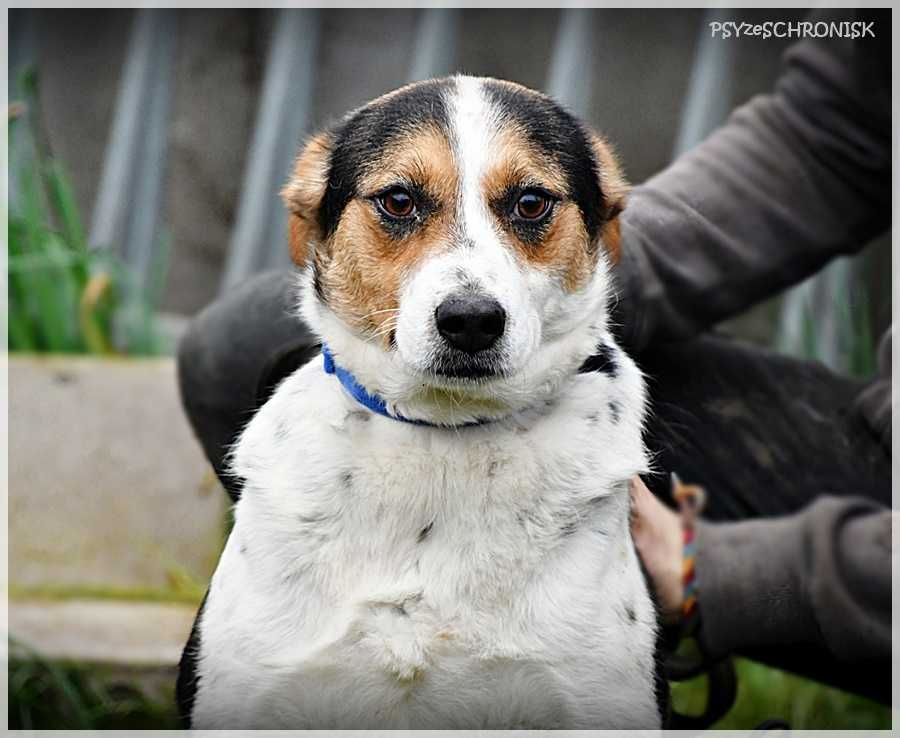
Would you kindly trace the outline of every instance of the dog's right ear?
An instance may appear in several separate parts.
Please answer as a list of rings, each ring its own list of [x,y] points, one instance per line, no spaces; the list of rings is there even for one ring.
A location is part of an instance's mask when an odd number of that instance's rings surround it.
[[[289,249],[292,260],[299,266],[305,266],[310,258],[313,245],[321,239],[321,235],[318,215],[326,189],[330,165],[332,137],[328,131],[316,135],[308,141],[295,163],[291,178],[280,194],[289,212]]]

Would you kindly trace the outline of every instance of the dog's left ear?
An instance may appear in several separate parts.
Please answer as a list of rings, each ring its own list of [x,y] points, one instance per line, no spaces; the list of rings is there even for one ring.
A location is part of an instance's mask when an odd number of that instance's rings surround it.
[[[625,206],[629,187],[612,148],[602,137],[592,131],[589,136],[599,174],[600,186],[604,201],[603,210],[603,221],[600,232],[600,237],[613,263],[618,261],[620,254],[620,231],[619,216]]]
[[[307,143],[295,163],[291,178],[281,192],[282,198],[289,212],[289,249],[292,260],[299,266],[305,266],[310,260],[314,246],[322,237],[319,221],[319,212],[326,189],[330,165],[332,138],[330,132],[323,132],[312,137]]]

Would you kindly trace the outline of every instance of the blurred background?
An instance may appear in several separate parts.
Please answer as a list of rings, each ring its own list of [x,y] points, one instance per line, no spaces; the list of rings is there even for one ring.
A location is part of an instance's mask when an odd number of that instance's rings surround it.
[[[406,82],[457,71],[514,80],[556,96],[611,140],[633,184],[644,181],[723,122],[734,107],[772,88],[788,39],[712,39],[709,21],[798,21],[804,10],[306,10],[11,10],[9,14],[9,217],[8,240],[10,382],[10,727],[170,727],[175,719],[171,696],[175,664],[229,525],[225,499],[180,414],[171,352],[190,317],[231,286],[266,268],[287,268],[286,219],[277,195],[303,137],[369,100]],[[813,280],[723,325],[720,329],[783,351],[819,359],[838,371],[866,377],[874,367],[874,341],[890,320],[890,236],[851,259],[840,259]],[[742,661],[738,703],[719,727],[748,728],[777,713],[796,727],[889,727],[889,711],[851,696]],[[677,686],[675,703],[692,710],[703,704],[703,684]]]

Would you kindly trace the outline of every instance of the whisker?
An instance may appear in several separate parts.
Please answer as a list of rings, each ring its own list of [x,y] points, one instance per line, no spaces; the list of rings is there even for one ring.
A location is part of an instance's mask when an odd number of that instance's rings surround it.
[[[361,317],[360,320],[365,320],[375,315],[386,313],[396,313],[400,312],[400,308],[391,308],[387,309],[376,310],[371,312]]]

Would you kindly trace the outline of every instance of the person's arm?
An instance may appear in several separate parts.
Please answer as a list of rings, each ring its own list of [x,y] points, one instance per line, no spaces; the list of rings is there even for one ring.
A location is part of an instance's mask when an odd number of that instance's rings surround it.
[[[784,70],[772,94],[758,97],[737,110],[720,130],[643,185],[635,188],[621,217],[622,259],[616,270],[620,299],[612,317],[626,346],[638,352],[654,340],[682,340],[814,273],[834,256],[856,251],[889,226],[891,187],[890,15],[836,10],[810,20],[874,20],[875,38],[804,40],[787,51]]]
[[[801,667],[804,659],[818,662],[809,672],[825,680],[843,683],[866,694],[882,697],[889,689],[868,686],[869,677],[888,674],[891,655],[891,511],[863,498],[823,496],[794,515],[729,523],[697,523],[695,568],[700,627],[696,635],[708,656],[714,659],[732,653],[756,655],[791,652],[797,655],[795,666]],[[635,543],[648,572],[666,623],[679,622],[683,597],[681,523],[679,517],[654,497],[638,478],[632,481],[632,527]]]
[[[701,617],[700,639],[711,657],[780,645],[827,650],[834,658],[847,663],[887,664],[891,651],[891,511],[861,498],[823,497],[793,516],[728,523],[704,523],[698,524],[696,569]]]

